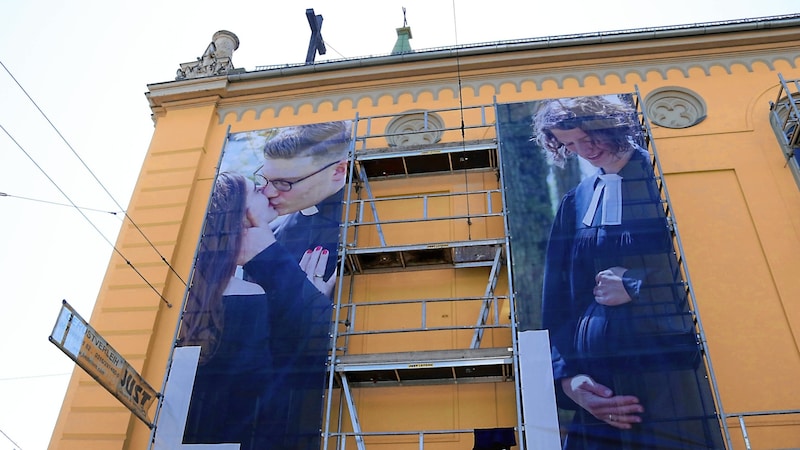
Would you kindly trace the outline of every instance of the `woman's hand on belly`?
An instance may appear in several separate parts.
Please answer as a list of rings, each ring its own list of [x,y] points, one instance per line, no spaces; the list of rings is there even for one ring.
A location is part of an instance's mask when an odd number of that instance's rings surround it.
[[[599,420],[603,421],[616,428],[623,429],[631,429],[633,424],[642,422],[639,414],[645,412],[637,397],[628,395],[615,395],[610,388],[596,382],[587,375],[578,375],[574,377],[561,379],[561,385],[566,395],[582,408]]]

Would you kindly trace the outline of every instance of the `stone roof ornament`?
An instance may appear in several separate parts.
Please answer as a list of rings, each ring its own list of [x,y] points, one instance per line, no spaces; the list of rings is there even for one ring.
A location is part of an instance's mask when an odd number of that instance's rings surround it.
[[[217,76],[232,72],[235,69],[232,62],[232,55],[239,45],[239,39],[233,32],[222,30],[215,33],[212,38],[212,42],[208,46],[203,55],[193,62],[181,63],[176,75],[176,80],[190,79],[211,76]]]
[[[397,39],[391,53],[392,55],[413,52],[409,40],[412,39],[411,29],[408,25],[406,14],[406,8],[402,6],[403,18],[403,27],[396,29],[397,35]]]

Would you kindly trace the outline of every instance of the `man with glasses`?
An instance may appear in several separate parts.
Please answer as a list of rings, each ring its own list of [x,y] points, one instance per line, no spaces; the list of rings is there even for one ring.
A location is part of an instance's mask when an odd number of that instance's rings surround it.
[[[331,296],[335,279],[344,186],[346,181],[348,156],[351,144],[350,122],[330,122],[283,128],[264,145],[264,163],[252,174],[258,190],[281,217],[269,224],[258,223],[258,217],[248,217],[255,227],[247,229],[243,244],[245,277],[264,287],[270,303],[269,323],[274,370],[270,387],[271,399],[266,406],[275,438],[271,449],[318,449],[327,358],[330,342],[332,303]],[[310,276],[300,267],[305,264],[321,268]]]
[[[347,158],[351,142],[350,122],[329,122],[284,128],[266,143],[263,150],[264,163],[252,174],[257,188],[268,200],[271,207],[281,216],[269,225],[279,246],[289,254],[294,261],[299,261],[307,253],[315,253],[328,259],[325,271],[314,276],[328,282],[336,268],[336,258],[342,212],[343,190],[346,181],[347,167]],[[271,243],[269,239],[250,239],[245,242],[252,254],[267,250]],[[256,275],[253,270],[246,265],[245,272],[251,277]],[[315,285],[320,286],[319,280],[313,280]]]

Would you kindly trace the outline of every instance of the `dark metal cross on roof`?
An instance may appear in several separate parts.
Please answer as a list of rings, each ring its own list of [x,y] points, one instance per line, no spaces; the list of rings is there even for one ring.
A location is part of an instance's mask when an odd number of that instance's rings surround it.
[[[326,54],[326,48],[321,33],[321,29],[323,18],[321,15],[315,15],[313,8],[306,9],[306,15],[312,32],[305,63],[310,64],[314,62],[317,51],[321,55]]]

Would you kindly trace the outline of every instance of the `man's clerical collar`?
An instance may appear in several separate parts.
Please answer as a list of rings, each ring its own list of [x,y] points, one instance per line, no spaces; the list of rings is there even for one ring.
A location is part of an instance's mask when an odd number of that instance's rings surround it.
[[[300,210],[300,213],[305,216],[309,216],[317,214],[320,210],[315,206],[317,205],[311,205],[313,206]]]

